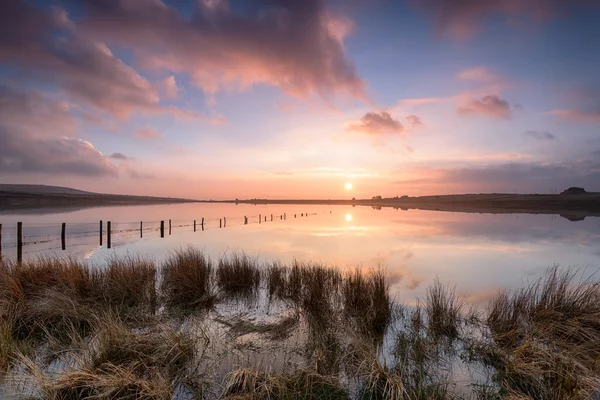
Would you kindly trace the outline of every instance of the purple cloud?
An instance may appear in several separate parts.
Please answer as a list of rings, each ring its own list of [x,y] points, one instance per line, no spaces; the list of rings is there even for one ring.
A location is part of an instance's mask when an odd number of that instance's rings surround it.
[[[352,132],[359,132],[371,135],[394,134],[400,134],[405,130],[402,124],[391,116],[389,112],[383,111],[379,112],[368,112],[359,120],[351,123],[347,125],[346,130]]]
[[[160,1],[133,2],[124,0],[83,0],[84,17],[78,27],[97,40],[134,48],[140,65],[148,69],[188,74],[192,82],[210,95],[224,88],[241,89],[259,83],[277,86],[287,93],[297,96],[306,96],[315,93],[326,98],[335,93],[346,93],[358,98],[365,98],[363,81],[358,77],[344,50],[343,39],[352,30],[352,23],[327,11],[323,0],[257,0],[249,2],[244,11],[232,10],[225,1],[198,2],[190,18],[184,17],[172,7]]]
[[[524,132],[524,135],[538,140],[542,140],[551,141],[556,140],[556,136],[549,132],[545,131],[527,130],[529,131]]]
[[[458,114],[463,115],[483,115],[498,118],[510,118],[511,114],[511,107],[507,100],[502,99],[496,95],[486,95],[481,100],[475,99],[470,99],[458,105],[457,110]]]

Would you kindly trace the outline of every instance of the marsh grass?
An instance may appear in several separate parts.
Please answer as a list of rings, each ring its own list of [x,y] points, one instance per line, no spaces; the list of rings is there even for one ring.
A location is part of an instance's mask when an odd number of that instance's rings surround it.
[[[483,353],[481,358],[496,368],[498,381],[507,393],[529,396],[534,399],[544,399],[555,400],[588,398],[600,388],[600,283],[591,279],[577,280],[578,270],[559,271],[558,267],[553,267],[542,277],[520,290],[513,292],[502,292],[491,302],[487,324],[495,346]]]
[[[164,375],[174,379],[185,375],[187,367],[194,361],[196,350],[196,343],[192,337],[163,324],[157,323],[147,330],[135,332],[118,321],[110,320],[104,320],[98,325],[97,343],[91,354],[90,364],[93,369],[100,368],[105,364],[127,367],[132,371],[143,377],[147,375],[148,371],[159,370]]]
[[[358,269],[345,275],[335,269],[316,264],[295,262],[288,266],[275,263],[263,269],[257,261],[237,253],[220,261],[217,266],[201,252],[190,247],[171,254],[164,263],[158,277],[154,262],[135,257],[109,259],[103,269],[69,259],[42,259],[18,264],[0,261],[0,369],[19,370],[18,363],[34,365],[23,353],[35,359],[39,366],[28,368],[37,379],[43,399],[99,398],[170,399],[182,385],[201,398],[212,378],[211,394],[222,393],[214,377],[208,377],[208,364],[221,368],[226,353],[236,347],[235,338],[251,333],[261,334],[254,345],[239,351],[264,351],[287,345],[292,332],[298,332],[295,355],[303,358],[298,374],[266,373],[250,369],[230,372],[223,398],[274,399],[349,398],[339,381],[357,378],[359,399],[451,399],[451,361],[457,357],[482,364],[493,373],[493,383],[476,392],[491,398],[527,398],[531,400],[590,399],[600,388],[600,283],[596,280],[577,280],[577,271],[561,272],[556,268],[519,291],[500,293],[490,304],[486,315],[463,316],[464,302],[437,281],[428,289],[425,303],[411,310],[406,306],[397,318],[385,275],[381,269],[362,274]],[[231,319],[212,312],[189,314],[195,310],[209,311],[217,302],[254,298],[263,294],[271,301],[279,301],[284,316],[270,323]],[[48,374],[49,361],[62,360],[62,354],[73,358],[63,373]],[[197,337],[187,329],[192,326],[216,331],[201,347]],[[229,338],[213,325],[220,317],[229,328]]]
[[[161,292],[164,298],[164,302],[167,307],[172,310],[183,310],[187,311],[197,309],[204,310],[212,308],[217,300],[212,286],[213,278],[213,263],[204,253],[190,246],[185,249],[181,249],[176,251],[167,258],[162,267]]]
[[[427,327],[429,334],[435,338],[440,338],[445,337],[451,340],[457,339],[460,334],[460,329],[462,322],[462,311],[465,304],[463,300],[456,297],[454,291],[442,285],[437,278],[433,284],[428,287],[426,296],[425,311],[427,319]]]
[[[216,274],[217,282],[219,288],[227,297],[241,299],[251,300],[257,297],[261,279],[261,268],[257,261],[242,253],[235,253],[231,255],[223,257],[219,262]]]
[[[239,369],[228,374],[225,387],[221,399],[258,400],[276,399],[287,400],[315,400],[319,399],[328,400],[348,400],[348,394],[346,390],[342,388],[337,378],[332,376],[326,376],[304,371],[300,371],[293,374],[271,374],[250,369]]]
[[[384,334],[391,320],[392,314],[392,302],[389,292],[389,287],[382,269],[372,270],[369,274],[365,275],[358,268],[344,277],[342,288],[345,314],[354,319],[362,332],[366,334],[380,335]]]

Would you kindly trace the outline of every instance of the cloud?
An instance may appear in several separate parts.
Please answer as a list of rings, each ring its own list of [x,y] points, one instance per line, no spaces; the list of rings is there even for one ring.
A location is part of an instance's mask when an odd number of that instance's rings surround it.
[[[73,108],[68,102],[54,100],[48,95],[35,90],[25,91],[15,88],[6,84],[0,83],[0,124],[5,127],[16,128],[26,130],[35,129],[39,131],[39,134],[49,135],[59,133],[63,135],[74,135],[78,125],[77,118],[72,114]]]
[[[411,98],[409,99],[403,99],[398,101],[398,105],[401,106],[418,106],[430,104],[435,104],[443,102],[449,99],[445,98]]]
[[[365,100],[364,83],[357,75],[355,68],[346,55],[343,40],[353,27],[352,21],[326,11],[324,0],[255,0],[235,9],[225,1],[199,1],[190,16],[184,16],[170,6],[158,0],[139,2],[123,0],[82,0],[83,18],[78,27],[95,39],[135,49],[137,60],[144,68],[187,74],[192,82],[210,95],[224,89],[233,90],[244,89],[256,84],[275,85],[287,94],[304,97],[314,93],[328,99],[332,94],[343,93]]]
[[[511,107],[507,100],[502,99],[493,93],[492,95],[484,96],[481,100],[475,99],[470,99],[465,101],[458,105],[457,109],[457,113],[461,115],[483,115],[498,118],[510,118],[511,114]]]
[[[150,140],[155,139],[159,139],[163,138],[163,137],[162,133],[152,129],[148,128],[142,128],[138,130],[137,130],[135,134],[136,139],[137,138]]]
[[[155,175],[153,173],[143,172],[133,169],[129,168],[127,171],[129,177],[133,179],[148,180],[152,180],[157,179]]]
[[[503,77],[495,73],[488,68],[483,66],[478,66],[463,71],[459,73],[458,77],[463,80],[471,81],[475,82],[488,84],[497,83],[503,81],[504,79]]]
[[[526,21],[543,21],[550,18],[561,10],[560,4],[563,0],[414,0],[415,4],[435,19],[436,30],[443,35],[448,35],[458,39],[468,39],[476,35],[483,27],[485,21],[492,16],[509,17],[514,20],[519,18]],[[572,0],[571,3],[582,3],[583,1]]]
[[[542,140],[551,141],[556,140],[556,136],[549,132],[545,131],[527,130],[529,131],[524,132],[524,135],[538,140]]]
[[[347,125],[346,130],[350,132],[358,132],[372,135],[395,134],[399,134],[403,133],[404,129],[403,125],[395,119],[387,111],[382,111],[378,112],[368,112],[359,120],[351,123]]]
[[[421,119],[421,118],[415,115],[408,115],[406,118],[406,119],[408,123],[413,129],[419,127],[419,126],[423,126],[425,125]]]
[[[570,110],[565,109],[561,110],[554,110],[547,113],[553,115],[563,120],[576,123],[583,123],[600,124],[600,111],[596,112],[587,112],[576,110]]]
[[[117,169],[109,160],[90,143],[81,139],[65,137],[51,138],[45,138],[33,136],[25,131],[4,129],[0,125],[0,172],[5,173],[57,173],[88,176],[117,176]]]
[[[521,193],[549,193],[552,188],[567,188],[573,186],[583,187],[590,191],[600,191],[600,162],[592,160],[583,160],[574,162],[554,163],[514,162],[491,165],[483,165],[475,167],[447,168],[419,168],[407,174],[404,168],[401,172],[406,173],[407,179],[397,180],[395,184],[412,187],[419,185],[424,188],[435,186],[439,188],[444,187],[447,193],[486,193],[500,192],[513,193],[517,191]]]
[[[156,87],[134,69],[115,56],[102,40],[91,40],[58,8],[39,9],[25,1],[18,1],[3,9],[0,19],[0,62],[19,68],[26,83],[36,81],[56,86],[74,102],[92,108],[96,111],[110,114],[122,120],[127,119],[135,112],[150,114],[168,113],[181,117],[191,117],[202,118],[198,114],[182,110],[172,106],[162,107]]]
[[[110,158],[116,160],[128,160],[131,158],[121,153],[117,152],[107,156]]]
[[[159,87],[164,94],[166,98],[173,99],[177,99],[178,95],[181,90],[178,86],[176,80],[174,76],[170,76],[159,82]]]

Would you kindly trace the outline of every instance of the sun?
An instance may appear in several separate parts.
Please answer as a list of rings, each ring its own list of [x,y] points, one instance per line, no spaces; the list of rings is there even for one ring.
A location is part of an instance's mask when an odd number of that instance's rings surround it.
[[[353,184],[349,182],[345,183],[345,189],[347,190],[351,190],[353,188]]]
[[[345,216],[345,220],[349,222],[352,221],[352,215],[350,214],[346,214]]]

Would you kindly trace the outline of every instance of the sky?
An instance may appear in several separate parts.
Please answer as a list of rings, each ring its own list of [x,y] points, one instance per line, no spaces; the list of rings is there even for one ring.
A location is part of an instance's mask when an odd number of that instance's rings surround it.
[[[600,0],[55,0],[7,0],[0,5],[0,182],[57,185],[98,192],[212,199],[255,198],[360,198],[459,193],[557,193],[573,185],[600,192]]]

